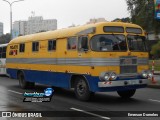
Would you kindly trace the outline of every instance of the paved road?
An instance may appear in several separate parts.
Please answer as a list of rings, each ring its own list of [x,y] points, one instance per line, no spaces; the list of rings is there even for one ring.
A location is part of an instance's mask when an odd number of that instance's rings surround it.
[[[107,119],[116,120],[160,120],[160,116],[159,118],[145,117],[127,117],[129,118],[117,117],[126,114],[125,115],[131,111],[140,111],[140,113],[143,113],[143,111],[160,111],[160,89],[158,89],[146,88],[137,90],[136,94],[132,98],[128,100],[124,100],[119,97],[116,92],[106,93],[96,93],[92,101],[88,102],[83,102],[76,99],[72,90],[57,89],[56,87],[54,94],[54,95],[51,102],[47,103],[35,103],[23,102],[23,93],[26,92],[43,92],[46,87],[49,87],[47,86],[38,85],[33,89],[29,89],[25,90],[21,89],[18,85],[18,81],[5,77],[0,76],[0,111],[59,111],[58,116],[63,116],[66,113],[62,111],[75,111],[77,114],[79,116],[83,115],[92,116],[92,118],[88,117],[81,118],[81,117],[74,117],[70,116],[66,117],[55,117],[54,120],[103,120]],[[34,120],[39,120],[52,119],[54,118],[34,118]],[[111,113],[111,114],[116,116],[116,117],[108,116],[106,115],[111,115],[107,113]],[[0,118],[0,119],[5,120],[7,119],[4,118]],[[11,120],[11,118],[6,118],[8,119],[6,120]],[[68,114],[70,114],[69,112],[65,112]],[[112,111],[114,112],[109,112]],[[13,118],[16,119],[18,118]]]

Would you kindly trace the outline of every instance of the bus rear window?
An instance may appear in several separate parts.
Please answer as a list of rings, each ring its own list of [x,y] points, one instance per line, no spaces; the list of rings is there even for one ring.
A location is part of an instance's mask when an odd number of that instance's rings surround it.
[[[138,34],[142,34],[142,30],[139,28],[137,28],[127,27],[126,30],[127,33],[133,33]]]
[[[104,29],[104,32],[110,33],[114,32],[119,33],[124,33],[124,28],[123,27],[115,26],[106,26],[102,29]]]

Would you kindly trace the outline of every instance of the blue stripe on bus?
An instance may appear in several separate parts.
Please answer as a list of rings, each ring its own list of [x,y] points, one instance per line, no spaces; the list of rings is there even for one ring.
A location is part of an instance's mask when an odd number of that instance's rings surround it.
[[[44,84],[54,86],[66,88],[69,88],[70,86],[69,82],[71,75],[72,74],[59,73],[55,72],[57,73],[47,71],[43,71],[29,70],[22,70],[24,74],[25,78],[26,81],[40,83],[40,84]],[[17,70],[15,69],[7,69],[7,73],[9,74],[11,78],[15,79],[19,79],[17,77]]]
[[[70,79],[73,74],[71,73],[62,73],[54,72],[44,71],[28,70],[23,70],[25,76],[25,80],[27,81],[34,82],[42,84],[46,84],[47,85],[59,87],[67,89],[71,88],[70,87]],[[136,89],[146,87],[146,85],[140,85],[128,86],[116,87],[112,87],[100,88],[98,87],[99,77],[96,77],[88,75],[83,75],[86,77],[87,81],[89,84],[90,91],[95,92],[107,92],[112,91],[123,90]],[[16,79],[17,79],[17,69],[7,69],[7,73],[9,74],[11,78]]]

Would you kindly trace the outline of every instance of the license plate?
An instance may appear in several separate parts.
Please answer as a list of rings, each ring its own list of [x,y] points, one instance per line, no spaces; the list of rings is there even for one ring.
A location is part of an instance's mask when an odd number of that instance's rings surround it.
[[[131,81],[131,84],[134,85],[139,83],[139,81]]]

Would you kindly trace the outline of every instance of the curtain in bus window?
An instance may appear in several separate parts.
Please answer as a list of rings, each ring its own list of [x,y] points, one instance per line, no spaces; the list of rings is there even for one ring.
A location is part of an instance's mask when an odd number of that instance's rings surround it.
[[[77,47],[77,38],[75,37],[70,37],[69,39],[68,37],[67,49],[70,50],[75,50]]]

